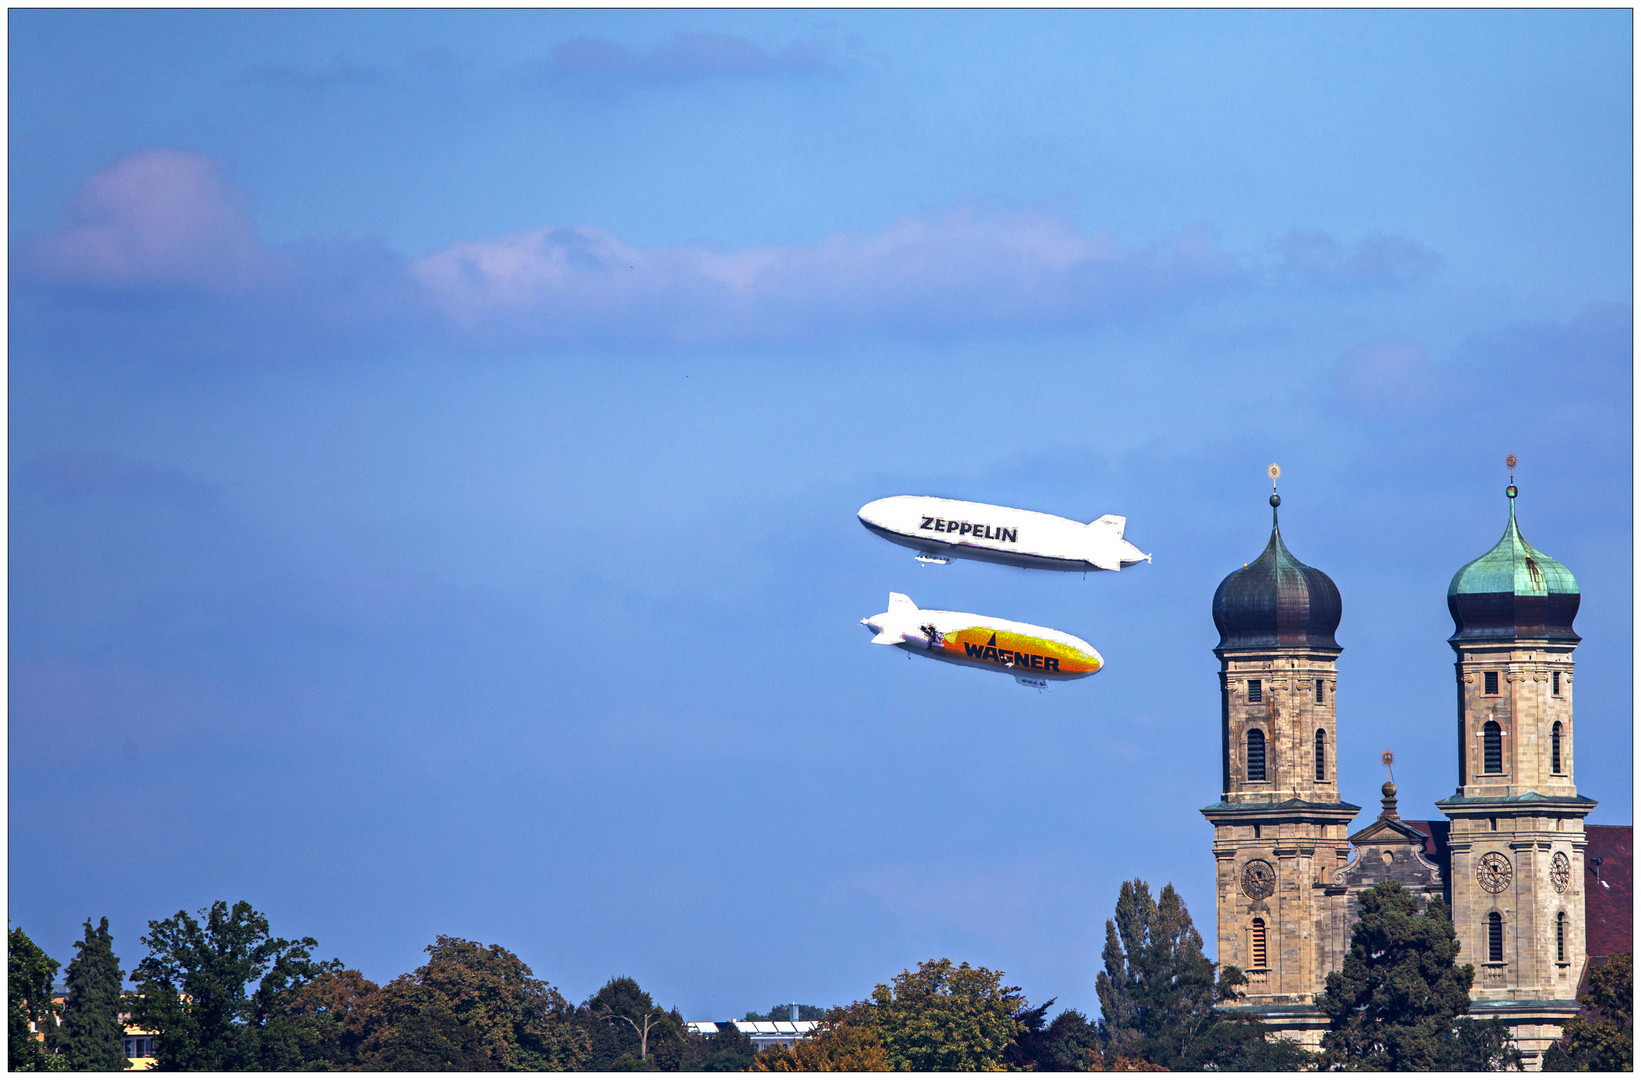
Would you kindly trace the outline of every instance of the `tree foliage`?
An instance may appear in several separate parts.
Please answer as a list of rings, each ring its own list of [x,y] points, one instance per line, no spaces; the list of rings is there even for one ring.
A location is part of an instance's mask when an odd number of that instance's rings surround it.
[[[1172,1070],[1218,1069],[1276,1071],[1307,1067],[1314,1057],[1291,1041],[1268,1038],[1264,1026],[1255,1019],[1229,1013],[1215,1006],[1236,1004],[1246,977],[1233,966],[1224,967],[1216,981],[1215,966],[1203,953],[1203,942],[1184,903],[1170,883],[1154,902],[1147,882],[1136,879],[1121,886],[1114,918],[1107,921],[1103,972],[1096,977],[1096,990],[1103,1010],[1099,1028],[1106,1066],[1142,1062]]]
[[[576,1010],[576,1015],[591,1039],[593,1068],[604,1071],[667,1070],[677,1069],[685,1052],[683,1020],[675,1011],[664,1010],[631,977],[619,976],[610,980]]]
[[[855,1072],[889,1071],[894,1067],[876,1022],[875,1010],[870,1002],[860,1001],[828,1010],[811,1036],[790,1048],[777,1046],[767,1048],[757,1054],[752,1069],[761,1072],[800,1072],[804,1071]]]
[[[141,939],[150,952],[132,973],[139,992],[132,1002],[132,1024],[157,1032],[156,1064],[163,1070],[216,1071],[294,1066],[289,1061],[263,1062],[263,1027],[279,1014],[280,998],[325,971],[340,968],[340,962],[313,962],[310,951],[318,944],[312,937],[293,941],[270,936],[268,919],[242,900],[231,906],[218,900],[199,912],[202,922],[183,911],[168,919],[149,922],[149,933]]]
[[[1097,1025],[1076,1010],[1063,1010],[1051,1023],[1045,1020],[1055,998],[1034,1008],[1022,1008],[1016,1015],[1016,1039],[1003,1060],[1010,1070],[1066,1072],[1095,1070],[1102,1066]]]
[[[1016,1014],[1024,1003],[1018,988],[1002,985],[1002,973],[942,959],[922,962],[916,971],[904,970],[889,985],[879,984],[872,991],[873,1016],[893,1068],[920,1071],[1002,1071],[1003,1057],[1016,1037]]]
[[[555,988],[535,978],[529,967],[507,949],[441,935],[427,949],[429,960],[413,972],[393,980],[376,992],[361,994],[347,1010],[362,1009],[362,1015],[350,1019],[362,1067],[374,1071],[560,1070],[588,1068],[591,1050],[586,1034],[575,1022],[572,1007]],[[345,997],[353,990],[337,982],[324,990]],[[350,1022],[342,1022],[342,1036],[350,1036]]]
[[[8,1067],[10,1071],[60,1071],[68,1067],[63,1056],[53,1052],[56,1043],[57,1011],[52,995],[53,985],[59,964],[35,944],[21,928],[10,929],[8,937]]]
[[[1333,1067],[1372,1071],[1479,1071],[1520,1066],[1521,1055],[1510,1043],[1508,1028],[1498,1021],[1463,1020],[1469,1009],[1473,967],[1454,965],[1460,946],[1444,903],[1434,899],[1421,915],[1417,898],[1396,881],[1385,881],[1361,894],[1361,910],[1342,971],[1330,973],[1318,1007],[1329,1017],[1330,1028],[1323,1040],[1324,1052]]]
[[[1578,999],[1584,1010],[1565,1025],[1563,1040],[1546,1050],[1543,1065],[1545,1071],[1633,1071],[1633,992],[1632,953],[1612,955],[1603,965],[1591,969],[1588,988]]]
[[[69,964],[66,971],[67,996],[63,1011],[61,1049],[70,1069],[78,1071],[119,1071],[126,1068],[129,1060],[124,1053],[124,1027],[120,1019],[124,975],[113,951],[107,918],[103,917],[95,929],[88,918],[84,924],[84,938],[74,946],[78,954]]]

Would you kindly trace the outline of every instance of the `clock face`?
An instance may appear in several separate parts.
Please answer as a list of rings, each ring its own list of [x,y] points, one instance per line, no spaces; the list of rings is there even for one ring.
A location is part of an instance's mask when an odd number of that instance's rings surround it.
[[[1274,869],[1271,864],[1261,859],[1253,859],[1246,864],[1242,876],[1241,883],[1242,891],[1252,899],[1264,899],[1274,893],[1276,879]]]
[[[1499,893],[1509,886],[1513,875],[1513,871],[1509,858],[1498,852],[1488,852],[1480,857],[1477,863],[1477,880],[1488,893]]]
[[[1557,852],[1551,858],[1550,879],[1557,893],[1565,893],[1570,883],[1571,876],[1569,859],[1565,853]]]

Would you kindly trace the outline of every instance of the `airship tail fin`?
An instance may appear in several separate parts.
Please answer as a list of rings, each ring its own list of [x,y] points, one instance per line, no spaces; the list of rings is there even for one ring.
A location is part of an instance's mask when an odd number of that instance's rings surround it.
[[[1091,528],[1096,528],[1108,533],[1114,539],[1122,539],[1126,524],[1126,517],[1107,514],[1089,524]]]
[[[876,635],[872,640],[872,644],[899,645],[904,641],[904,634],[891,632],[887,630]]]
[[[893,614],[912,613],[918,610],[914,602],[904,594],[891,592],[889,596],[888,613]]]

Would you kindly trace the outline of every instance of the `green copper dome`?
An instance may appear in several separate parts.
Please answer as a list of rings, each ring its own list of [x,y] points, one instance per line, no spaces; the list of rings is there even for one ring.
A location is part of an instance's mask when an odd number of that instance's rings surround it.
[[[1527,543],[1518,528],[1515,511],[1516,488],[1507,489],[1510,516],[1503,536],[1492,550],[1461,568],[1453,577],[1448,590],[1448,605],[1455,622],[1455,632],[1449,641],[1505,641],[1520,638],[1579,641],[1571,626],[1581,599],[1575,576],[1562,564]]]

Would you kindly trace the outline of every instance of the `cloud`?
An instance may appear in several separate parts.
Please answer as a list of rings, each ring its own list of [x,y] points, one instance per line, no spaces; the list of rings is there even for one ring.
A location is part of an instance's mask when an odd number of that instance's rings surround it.
[[[1336,363],[1335,374],[1340,396],[1350,404],[1365,411],[1422,414],[1441,405],[1449,387],[1443,373],[1432,364],[1424,347],[1416,342],[1403,339],[1386,339],[1363,343],[1347,351]]]
[[[202,153],[165,148],[127,156],[87,181],[71,201],[64,230],[35,244],[32,262],[37,273],[54,280],[109,287],[158,288],[185,287],[220,293],[239,293],[264,280],[268,269],[244,193],[223,180],[221,164]]]
[[[493,239],[461,243],[415,262],[409,271],[448,319],[466,334],[497,342],[584,338],[596,335],[692,343],[713,341],[784,340],[803,334],[831,335],[873,328],[920,332],[1024,324],[1039,325],[1103,319],[1230,283],[1238,276],[1234,261],[1203,232],[1188,232],[1162,244],[1128,248],[1111,235],[1083,235],[1062,218],[1033,211],[984,211],[964,208],[900,219],[878,233],[833,235],[810,245],[729,250],[705,245],[639,248],[589,227],[535,229]]]
[[[1129,317],[1219,291],[1242,279],[1237,263],[1204,231],[1188,231],[1158,243],[1130,247],[1111,234],[1085,233],[1064,217],[1039,211],[960,207],[901,218],[878,232],[833,234],[811,244],[730,249],[705,244],[639,247],[592,226],[544,227],[464,242],[416,260],[373,243],[267,245],[258,239],[245,196],[223,180],[219,164],[199,153],[166,149],[125,158],[83,185],[62,232],[35,242],[19,276],[66,290],[79,307],[72,317],[107,340],[110,320],[133,316],[84,289],[135,291],[152,302],[139,308],[149,320],[130,334],[191,334],[199,340],[230,341],[239,354],[260,350],[268,340],[307,350],[346,342],[351,348],[405,338],[490,348],[595,343],[737,343],[821,339],[875,332],[920,333],[1097,322]]]
[[[772,52],[745,38],[734,35],[693,32],[677,34],[657,49],[641,53],[608,38],[580,37],[562,42],[554,48],[543,70],[548,74],[674,80],[721,76],[746,77],[767,77],[820,74],[836,69],[829,50],[816,41],[799,41]]]
[[[1333,286],[1394,286],[1407,284],[1423,278],[1439,269],[1443,261],[1438,254],[1407,238],[1383,234],[1367,237],[1348,249],[1331,235],[1317,231],[1296,231],[1288,235],[1279,246],[1286,268],[1314,283]]]

